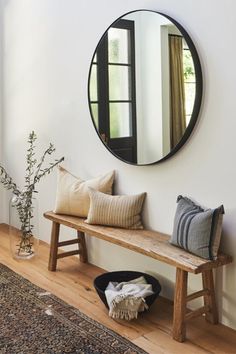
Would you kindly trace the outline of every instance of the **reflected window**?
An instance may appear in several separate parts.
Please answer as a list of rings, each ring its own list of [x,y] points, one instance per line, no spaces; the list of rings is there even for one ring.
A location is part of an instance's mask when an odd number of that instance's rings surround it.
[[[195,102],[196,90],[196,78],[195,74],[194,65],[191,52],[184,39],[183,41],[183,59],[184,77],[185,99],[185,105],[186,121],[186,125],[188,125],[192,115],[194,103]]]
[[[108,46],[109,63],[122,64],[130,64],[130,33],[127,29],[117,28],[113,28],[111,27],[108,31],[108,38],[109,48]]]
[[[106,144],[114,150],[121,158],[125,158],[129,157],[130,162],[137,162],[136,112],[135,81],[135,54],[134,31],[134,21],[122,19],[116,22],[107,32],[99,44],[97,51],[92,63],[90,75],[89,93],[90,105],[96,127]]]

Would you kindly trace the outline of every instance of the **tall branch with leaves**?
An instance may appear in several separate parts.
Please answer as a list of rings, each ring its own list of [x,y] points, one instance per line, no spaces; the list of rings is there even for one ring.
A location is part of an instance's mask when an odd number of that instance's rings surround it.
[[[42,156],[38,161],[35,156],[35,152],[37,136],[33,130],[29,135],[28,140],[29,146],[27,150],[26,161],[26,166],[25,185],[23,190],[19,189],[5,169],[0,164],[0,181],[6,189],[11,190],[15,196],[14,201],[14,206],[16,207],[21,225],[21,239],[18,246],[18,255],[22,252],[32,254],[33,250],[32,248],[33,244],[32,241],[34,225],[32,223],[34,209],[33,208],[33,193],[37,193],[36,186],[43,176],[51,173],[55,166],[62,162],[65,158],[56,159],[45,168],[43,168],[43,165],[47,156],[52,154],[55,150],[54,146],[50,143],[49,147],[44,152]]]

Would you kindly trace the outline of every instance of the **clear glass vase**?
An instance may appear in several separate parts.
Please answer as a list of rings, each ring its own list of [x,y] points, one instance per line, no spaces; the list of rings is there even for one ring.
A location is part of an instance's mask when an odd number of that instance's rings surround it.
[[[38,232],[38,203],[32,192],[31,194],[27,192],[23,191],[20,195],[13,195],[10,201],[9,206],[9,225],[10,247],[13,257],[17,259],[30,259],[34,257],[38,254],[39,243]]]

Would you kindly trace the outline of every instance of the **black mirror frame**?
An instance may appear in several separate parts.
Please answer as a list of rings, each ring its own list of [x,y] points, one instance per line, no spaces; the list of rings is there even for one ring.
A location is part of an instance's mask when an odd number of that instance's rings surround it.
[[[91,118],[95,129],[100,139],[107,150],[111,152],[113,156],[126,163],[135,166],[147,166],[157,164],[162,162],[168,159],[174,155],[178,150],[180,150],[189,138],[196,124],[199,114],[201,106],[202,101],[203,87],[203,79],[201,65],[199,57],[196,49],[194,44],[192,40],[184,28],[178,22],[168,15],[154,10],[141,9],[139,10],[134,10],[122,15],[113,22],[106,30],[103,34],[97,45],[93,54],[89,70],[87,89],[88,95],[88,102]],[[196,82],[196,91],[194,105],[191,118],[183,136],[176,146],[166,155],[162,158],[158,160],[151,163],[143,164],[133,163],[123,159],[114,153],[106,144],[102,139],[98,131],[94,121],[90,103],[90,91],[89,89],[91,72],[93,59],[95,55],[100,44],[108,30],[119,20],[128,15],[135,12],[139,12],[144,11],[156,13],[165,17],[171,21],[179,30],[183,35],[186,42],[191,52],[195,70]]]

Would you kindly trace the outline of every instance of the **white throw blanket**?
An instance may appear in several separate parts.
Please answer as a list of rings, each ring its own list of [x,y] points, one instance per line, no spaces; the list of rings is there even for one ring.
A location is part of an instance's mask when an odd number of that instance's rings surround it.
[[[118,283],[116,282],[109,282],[109,283],[105,291],[107,302],[109,306],[109,316],[116,319],[120,319],[131,320],[138,317],[138,312],[141,312],[148,308],[144,298],[154,293],[152,292],[152,284],[148,284],[143,276],[140,277],[135,279],[127,282]]]

